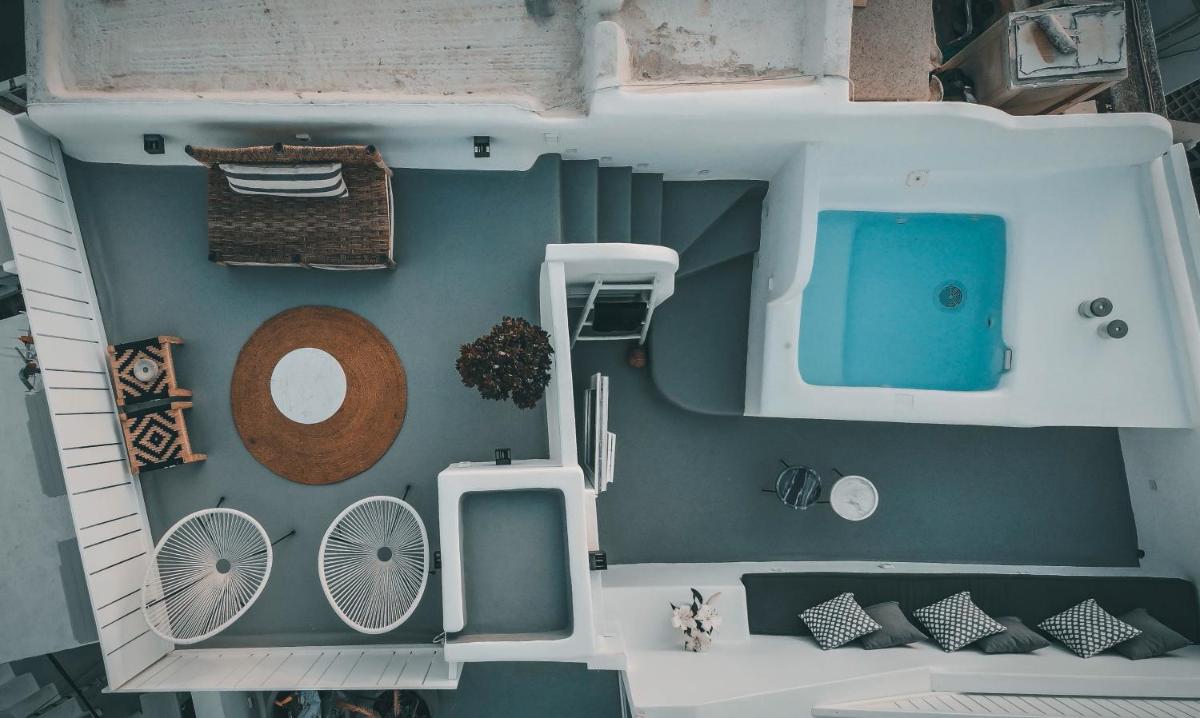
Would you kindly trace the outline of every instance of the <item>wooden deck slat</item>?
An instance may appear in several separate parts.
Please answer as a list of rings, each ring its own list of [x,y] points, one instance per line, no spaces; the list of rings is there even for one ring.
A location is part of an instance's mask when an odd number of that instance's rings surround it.
[[[27,116],[17,116],[8,122],[0,123],[0,146],[20,148],[42,160],[46,165],[46,169],[53,171],[56,166],[51,141],[49,137],[32,123]]]
[[[92,492],[71,498],[71,508],[78,532],[130,514],[140,514],[138,498],[130,483],[105,489]]]
[[[107,370],[107,361],[104,348],[97,344],[82,343],[75,341],[39,335],[35,335],[39,361],[44,368],[58,370],[83,371],[104,374]]]
[[[344,685],[347,677],[365,654],[365,650],[344,650],[339,652],[329,669],[322,678],[321,685],[336,688]]]
[[[120,460],[124,459],[123,447],[118,443],[111,444],[63,450],[62,454],[64,470],[87,465]]]
[[[108,391],[107,377],[103,374],[90,372],[80,372],[43,369],[43,382],[49,391],[60,388],[84,388]]]
[[[920,694],[887,697],[813,708],[813,715],[818,717],[835,716],[846,718],[883,718],[913,715],[988,716],[995,718],[1195,718],[1200,715],[1200,699],[1158,699],[1092,696],[1053,696],[989,693],[960,694],[947,692],[931,692]]]
[[[27,308],[27,317],[31,328],[37,333],[99,344],[99,335],[94,320],[71,315],[34,308]]]
[[[115,567],[136,556],[144,556],[146,552],[146,539],[140,532],[128,533],[118,538],[103,542],[82,550],[83,563],[85,572],[89,575],[95,575]]]
[[[275,686],[292,686],[301,685],[301,681],[322,655],[321,651],[310,649],[306,650],[294,650],[290,654],[264,687],[269,690]]]
[[[109,444],[123,444],[124,438],[115,415],[109,414],[68,414],[52,417],[59,439],[59,447],[63,450]]]
[[[377,684],[384,670],[394,655],[394,651],[376,651],[365,654],[345,680],[348,686],[373,686]]]
[[[14,183],[31,191],[60,203],[64,201],[62,185],[58,178],[52,174],[38,168],[31,162],[22,161],[19,157],[24,156],[24,161],[33,159],[27,154],[17,151],[5,146],[0,146],[0,175],[7,181]]]
[[[129,482],[133,479],[129,468],[124,459],[64,469],[64,473],[68,493],[72,495],[86,494],[97,490]]]
[[[121,619],[132,611],[141,611],[142,602],[140,590],[136,590],[126,596],[111,603],[106,607],[96,612],[97,627],[102,628]]]
[[[400,677],[413,654],[413,650],[396,650],[393,655],[385,667],[377,681],[377,685],[381,687],[394,687],[398,684]]]
[[[87,576],[94,604],[99,608],[122,599],[134,587],[140,587],[145,575],[147,563],[147,555],[142,555],[128,558]]]

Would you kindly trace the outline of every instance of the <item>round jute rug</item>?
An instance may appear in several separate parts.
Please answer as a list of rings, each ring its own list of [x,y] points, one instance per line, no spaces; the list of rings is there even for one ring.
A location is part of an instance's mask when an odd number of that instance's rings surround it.
[[[246,448],[263,465],[285,479],[304,484],[330,484],[355,476],[376,463],[387,451],[402,427],[406,412],[407,389],[405,371],[392,345],[374,325],[352,312],[332,307],[306,306],[286,310],[263,323],[243,346],[232,374],[231,399],[234,422]],[[272,377],[280,360],[295,350],[305,348],[317,349],[332,355],[344,373],[344,397],[339,408],[326,419],[304,424],[284,416],[272,394]],[[312,387],[320,395],[323,387]],[[304,387],[294,388],[303,395]],[[327,395],[317,400],[328,402]]]

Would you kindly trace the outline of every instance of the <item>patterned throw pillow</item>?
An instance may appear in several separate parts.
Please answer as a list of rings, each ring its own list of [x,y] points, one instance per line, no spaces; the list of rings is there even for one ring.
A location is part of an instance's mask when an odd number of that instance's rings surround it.
[[[1087,599],[1079,604],[1045,620],[1039,624],[1038,628],[1061,641],[1080,657],[1089,658],[1115,645],[1140,635],[1142,631],[1118,619],[1099,606],[1094,599]]]
[[[928,606],[913,611],[913,615],[925,626],[928,631],[947,653],[955,651],[984,637],[1004,632],[1005,627],[990,617],[975,605],[969,592],[963,591]]]
[[[867,634],[882,629],[881,625],[872,619],[856,601],[853,593],[845,592],[834,598],[806,610],[799,616],[812,633],[814,638],[823,650],[836,648]]]

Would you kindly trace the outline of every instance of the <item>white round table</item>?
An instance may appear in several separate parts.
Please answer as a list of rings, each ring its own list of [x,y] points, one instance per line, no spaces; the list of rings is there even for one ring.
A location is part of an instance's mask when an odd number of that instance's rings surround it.
[[[346,375],[339,361],[325,350],[309,347],[302,347],[285,354],[275,366],[270,379],[271,396],[276,406],[285,417],[300,424],[316,424],[328,420],[341,408],[346,396]]]
[[[870,517],[875,511],[878,505],[879,498],[877,489],[872,482],[862,476],[854,475],[846,475],[839,479],[834,485],[830,493],[830,504],[834,511],[841,517],[850,521],[860,521]]]

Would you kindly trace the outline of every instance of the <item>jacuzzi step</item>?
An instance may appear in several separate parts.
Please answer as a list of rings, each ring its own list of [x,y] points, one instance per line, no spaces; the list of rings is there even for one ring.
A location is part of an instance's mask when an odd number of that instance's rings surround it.
[[[764,186],[751,188],[721,215],[681,256],[677,278],[685,277],[734,258],[757,252],[761,234],[761,223],[762,203],[766,190]]]
[[[665,182],[663,186],[662,230],[662,244],[676,250],[682,256],[704,233],[716,221],[747,192],[756,187],[766,187],[766,182],[743,180],[714,180],[699,182]]]
[[[704,414],[740,416],[744,413],[745,374],[750,294],[754,255],[744,255],[677,280],[674,297],[657,308],[649,338],[651,374],[656,387],[666,398],[682,408]]]

